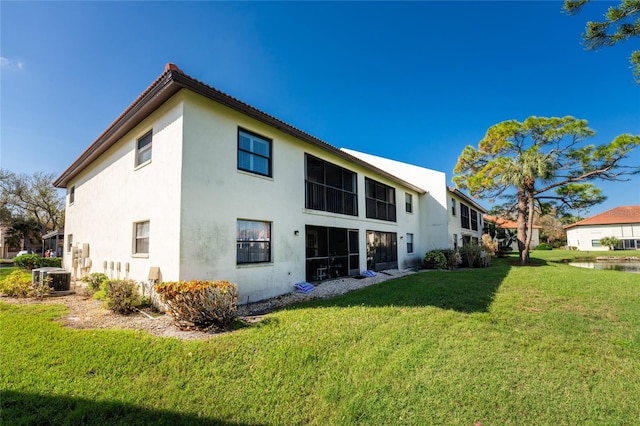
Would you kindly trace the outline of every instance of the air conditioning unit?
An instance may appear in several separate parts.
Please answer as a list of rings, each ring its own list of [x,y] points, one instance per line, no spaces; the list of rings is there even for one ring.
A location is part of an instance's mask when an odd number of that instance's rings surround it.
[[[32,270],[32,284],[39,284],[44,282],[48,278],[50,273],[55,272],[67,272],[63,268],[55,267],[43,267],[37,268]]]
[[[48,285],[54,289],[54,291],[70,291],[71,273],[63,270],[61,271],[52,271],[48,272],[48,278],[49,280]]]

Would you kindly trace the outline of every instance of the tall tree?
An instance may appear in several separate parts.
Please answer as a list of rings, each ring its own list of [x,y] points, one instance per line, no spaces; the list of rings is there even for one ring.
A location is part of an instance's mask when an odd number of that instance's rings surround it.
[[[607,12],[604,16],[604,21],[599,22],[587,21],[586,31],[582,35],[587,49],[594,50],[604,46],[612,46],[618,43],[640,35],[640,0],[622,0],[619,5],[609,7]],[[564,11],[572,15],[577,14],[589,0],[565,0],[564,5]],[[634,50],[630,58],[630,61],[633,67],[636,82],[640,84],[640,50]]]
[[[552,246],[554,243],[566,240],[566,232],[563,223],[552,213],[542,214],[534,223],[542,228],[540,238]]]
[[[479,143],[477,149],[471,146],[465,147],[454,170],[455,175],[453,179],[457,186],[468,191],[474,197],[494,199],[501,197],[508,197],[514,200],[517,226],[517,237],[521,263],[528,263],[531,234],[536,203],[551,202],[558,210],[587,208],[605,200],[600,190],[592,182],[596,180],[618,181],[627,180],[629,175],[640,173],[640,164],[629,165],[625,162],[636,147],[640,146],[640,135],[622,134],[606,145],[583,145],[584,140],[596,134],[587,125],[587,121],[568,116],[563,118],[529,117],[523,122],[512,120],[502,122],[489,128],[485,136]]]
[[[41,172],[37,172],[31,175],[14,173],[5,169],[0,169],[0,206],[10,212],[15,217],[31,218],[36,221],[42,234],[52,230],[58,229],[63,226],[64,216],[64,198],[58,189],[53,186],[54,175]]]

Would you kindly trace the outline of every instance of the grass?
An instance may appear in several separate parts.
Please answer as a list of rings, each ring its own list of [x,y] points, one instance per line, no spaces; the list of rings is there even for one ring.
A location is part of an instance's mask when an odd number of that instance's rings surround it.
[[[480,420],[484,425],[531,424],[575,425],[638,424],[640,418],[640,278],[637,274],[583,269],[544,261],[540,266],[518,267],[497,259],[491,268],[480,270],[424,272],[373,286],[331,300],[313,301],[271,314],[256,325],[203,341],[181,341],[130,331],[65,329],[53,320],[66,312],[62,305],[0,305],[2,351],[0,360],[1,424],[211,424],[236,425],[307,424],[433,424],[471,425]]]
[[[13,272],[20,269],[21,268],[13,267],[4,267],[0,268],[0,281],[4,280],[6,276],[7,276]],[[23,271],[23,275],[26,277],[31,278],[31,272],[27,271]]]
[[[604,251],[583,251],[561,250],[554,249],[556,250],[535,250],[531,252],[531,257],[546,261],[555,262],[586,261],[595,261],[597,257],[633,257],[640,258],[640,250],[626,250]]]

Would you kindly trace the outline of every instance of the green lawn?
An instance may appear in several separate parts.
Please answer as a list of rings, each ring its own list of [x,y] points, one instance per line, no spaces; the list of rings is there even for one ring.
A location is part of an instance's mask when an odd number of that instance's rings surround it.
[[[52,320],[66,312],[62,306],[0,304],[1,341],[0,380],[2,410],[0,424],[221,424],[225,425],[356,424],[472,425],[478,420],[487,425],[632,425],[640,423],[640,274],[588,270],[551,262],[529,267],[510,266],[508,261],[495,260],[491,268],[450,272],[423,272],[360,290],[332,300],[315,301],[268,315],[260,324],[203,341],[180,341],[129,331],[65,329]]]
[[[552,262],[559,262],[595,260],[598,257],[633,257],[640,258],[640,250],[626,250],[604,251],[582,251],[560,250],[554,249],[556,250],[533,250],[530,257]]]

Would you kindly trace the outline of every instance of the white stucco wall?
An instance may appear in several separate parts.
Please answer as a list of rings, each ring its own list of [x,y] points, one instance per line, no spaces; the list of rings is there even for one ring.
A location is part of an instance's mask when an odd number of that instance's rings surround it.
[[[185,98],[184,143],[182,183],[180,273],[180,279],[224,279],[237,283],[240,295],[240,303],[252,302],[292,291],[294,284],[305,280],[305,225],[311,225],[355,229],[359,231],[360,253],[360,270],[366,269],[366,253],[365,238],[367,230],[396,232],[398,236],[398,263],[401,268],[407,256],[404,236],[408,231],[420,239],[419,208],[414,202],[414,214],[406,214],[404,208],[404,192],[410,192],[417,200],[417,194],[317,147],[307,144],[264,124],[193,93],[186,93]],[[357,173],[359,216],[355,217],[305,209],[305,152],[326,160]],[[236,265],[236,225],[238,219],[272,222],[272,263]],[[272,177],[265,177],[237,170],[237,134],[238,126],[273,140]],[[396,189],[398,222],[394,223],[365,218],[364,176],[369,176]]]
[[[448,247],[447,225],[447,196],[446,177],[445,173],[410,164],[372,155],[349,149],[342,148],[343,151],[422,189],[427,193],[419,195],[418,203],[420,208],[420,240],[416,242],[416,253],[423,257],[426,252],[435,249]]]
[[[640,224],[622,224],[618,225],[598,225],[578,226],[567,229],[567,245],[571,247],[576,247],[580,250],[587,251],[606,251],[610,249],[605,246],[593,246],[592,241],[597,240],[598,242],[601,238],[608,237],[615,237],[619,239],[632,239],[630,238],[640,239]]]
[[[179,278],[179,243],[181,151],[182,135],[182,102],[179,94],[163,105],[113,146],[68,184],[65,229],[64,265],[67,270],[72,270],[71,254],[68,250],[68,236],[73,234],[73,243],[88,243],[92,265],[90,272],[104,272],[103,261],[108,262],[107,274],[116,277],[115,265],[120,261],[121,269],[120,277],[124,279],[126,262],[130,265],[129,277],[138,281],[146,281],[150,266],[162,266],[163,279],[174,280]],[[144,257],[133,255],[134,222],[150,220],[149,255]],[[153,129],[151,162],[140,167],[135,166],[136,139]],[[75,185],[75,202],[69,206],[69,189]],[[110,262],[114,262],[113,275],[109,267]]]
[[[471,238],[477,238],[480,242],[482,235],[484,220],[482,216],[483,212],[479,211],[472,205],[457,195],[448,190],[447,191],[447,201],[448,233],[448,241],[445,247],[452,248],[455,246],[453,238],[457,235],[457,247],[462,247],[462,238],[467,235]],[[461,203],[465,204],[471,210],[476,210],[478,213],[478,230],[468,229],[462,227],[461,222]],[[452,214],[452,198],[455,199],[455,215]]]

